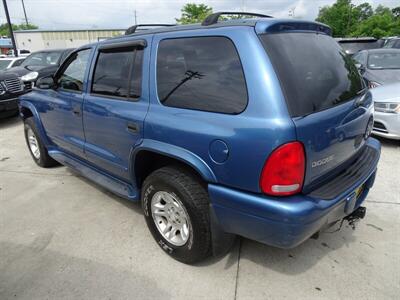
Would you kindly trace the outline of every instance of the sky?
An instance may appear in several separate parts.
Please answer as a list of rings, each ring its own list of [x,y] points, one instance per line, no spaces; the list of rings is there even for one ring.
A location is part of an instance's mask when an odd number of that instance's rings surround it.
[[[277,17],[289,17],[289,11],[294,11],[294,17],[302,19],[315,20],[320,7],[333,4],[335,0],[207,0],[163,0],[133,0],[129,1],[124,0],[24,0],[28,21],[38,26],[42,29],[92,29],[97,28],[112,29],[123,29],[135,24],[135,9],[138,24],[153,23],[176,23],[175,19],[180,17],[180,10],[185,3],[203,3],[212,7],[214,11],[247,11],[263,13]],[[25,22],[21,0],[7,0],[10,15],[13,23],[19,24]],[[400,5],[400,0],[353,0],[353,5],[368,2],[374,7],[380,4],[393,8]],[[0,23],[6,22],[4,10],[0,1]]]

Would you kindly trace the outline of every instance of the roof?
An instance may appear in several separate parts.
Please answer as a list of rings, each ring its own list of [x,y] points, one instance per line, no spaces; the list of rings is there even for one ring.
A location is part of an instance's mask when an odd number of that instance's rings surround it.
[[[83,32],[90,31],[124,31],[127,29],[101,29],[93,28],[91,29],[64,29],[60,30],[44,29],[39,29],[21,30],[14,30],[14,33],[32,33],[51,32],[80,32],[85,31]]]
[[[143,35],[160,33],[193,30],[201,29],[204,30],[215,28],[238,26],[247,26],[256,27],[256,25],[259,25],[259,30],[265,32],[274,25],[282,24],[284,25],[286,24],[311,25],[317,28],[323,27],[330,30],[329,26],[317,22],[292,19],[261,18],[251,18],[247,19],[233,19],[219,22],[215,24],[209,25],[203,25],[199,23],[196,24],[161,27],[145,30],[136,31],[135,33],[127,35],[111,38],[104,41],[98,43],[108,43],[111,41],[119,40],[123,40],[128,37],[137,36],[143,36]],[[303,30],[300,27],[299,30]]]
[[[375,49],[369,49],[363,50],[361,51],[365,51],[369,53],[399,53],[400,55],[400,49],[392,48],[379,48]]]

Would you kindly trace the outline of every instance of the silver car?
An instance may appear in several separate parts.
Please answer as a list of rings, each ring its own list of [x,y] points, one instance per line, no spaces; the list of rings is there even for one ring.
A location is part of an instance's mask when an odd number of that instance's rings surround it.
[[[385,85],[370,90],[373,97],[375,110],[374,117],[373,134],[387,138],[393,139],[400,140],[400,83],[395,83],[393,84]]]

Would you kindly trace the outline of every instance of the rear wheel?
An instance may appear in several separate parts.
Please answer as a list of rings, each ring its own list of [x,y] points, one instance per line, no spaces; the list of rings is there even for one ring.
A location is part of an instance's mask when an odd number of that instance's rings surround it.
[[[143,185],[142,194],[142,202],[145,218],[148,226],[153,236],[160,247],[170,256],[179,261],[190,264],[202,260],[211,254],[211,239],[209,211],[209,204],[207,192],[198,179],[186,170],[173,167],[164,167],[155,171],[147,177]]]
[[[43,143],[40,138],[36,125],[32,117],[29,117],[24,122],[24,127],[25,139],[29,150],[33,159],[39,166],[44,167],[51,167],[57,165],[58,163],[50,157]]]

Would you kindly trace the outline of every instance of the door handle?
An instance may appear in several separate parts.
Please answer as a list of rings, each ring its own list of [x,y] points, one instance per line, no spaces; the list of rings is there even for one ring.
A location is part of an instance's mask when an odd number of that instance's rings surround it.
[[[133,133],[138,133],[139,131],[139,125],[137,123],[129,122],[128,123],[127,127],[128,131],[129,131]]]

